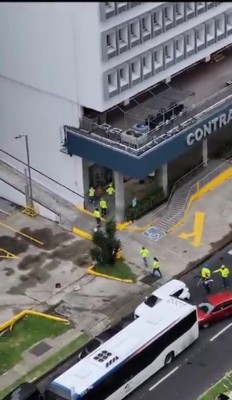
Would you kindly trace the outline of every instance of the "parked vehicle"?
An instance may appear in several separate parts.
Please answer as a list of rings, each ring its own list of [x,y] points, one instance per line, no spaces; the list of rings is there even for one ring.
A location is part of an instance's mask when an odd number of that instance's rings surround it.
[[[150,296],[146,297],[144,302],[139,305],[135,310],[134,315],[135,319],[143,315],[160,302],[160,301],[168,296],[172,296],[178,298],[182,300],[189,300],[190,298],[190,294],[189,289],[185,284],[185,283],[179,280],[173,279],[159,288],[154,291]]]
[[[231,316],[232,316],[232,292],[225,291],[216,294],[210,295],[206,298],[206,300],[198,305],[197,309],[199,325],[200,327],[207,328],[212,324]]]
[[[43,398],[36,386],[36,385],[32,383],[24,382],[15,389],[1,400],[43,400]]]
[[[84,358],[89,354],[96,350],[99,347],[106,341],[108,340],[116,334],[123,328],[119,326],[115,326],[114,328],[110,328],[108,329],[104,332],[95,337],[89,342],[86,345],[81,351],[78,356],[78,360],[80,360]]]

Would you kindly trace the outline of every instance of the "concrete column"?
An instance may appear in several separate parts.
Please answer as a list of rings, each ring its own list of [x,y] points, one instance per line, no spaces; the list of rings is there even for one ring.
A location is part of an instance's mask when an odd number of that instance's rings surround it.
[[[83,177],[83,182],[84,196],[86,199],[86,194],[88,193],[89,189],[89,162],[87,160],[83,159],[82,160]]]
[[[202,159],[205,167],[207,167],[208,161],[208,140],[206,139],[204,139],[202,143]]]
[[[124,99],[123,105],[126,106],[130,104],[130,99],[126,99],[125,101]]]
[[[163,189],[165,196],[169,195],[168,194],[168,166],[169,165],[165,164],[161,167],[160,174],[160,182],[161,186]]]
[[[209,56],[205,57],[205,63],[208,63],[211,59],[211,55],[207,55]]]
[[[114,170],[114,174],[115,194],[115,221],[119,223],[124,221],[125,217],[125,201],[124,184],[124,180],[122,175],[115,171]]]
[[[170,83],[171,81],[171,75],[169,78],[168,76],[165,80],[166,84]]]

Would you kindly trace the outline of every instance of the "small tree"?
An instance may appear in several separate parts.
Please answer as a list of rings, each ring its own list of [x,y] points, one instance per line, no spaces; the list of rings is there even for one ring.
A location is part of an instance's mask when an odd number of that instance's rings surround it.
[[[102,265],[110,264],[114,264],[116,260],[117,253],[121,246],[121,243],[119,239],[117,239],[116,234],[117,230],[115,221],[112,219],[106,222],[104,230],[100,229],[93,233],[92,235],[94,247],[91,251],[91,255],[93,260]]]

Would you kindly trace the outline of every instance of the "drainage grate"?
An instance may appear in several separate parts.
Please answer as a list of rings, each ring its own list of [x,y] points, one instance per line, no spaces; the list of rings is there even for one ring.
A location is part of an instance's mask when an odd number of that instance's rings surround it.
[[[155,282],[160,279],[159,277],[155,276],[154,277],[149,274],[150,275],[146,275],[143,279],[142,277],[141,282],[150,286]]]
[[[33,349],[29,350],[30,353],[38,357],[42,356],[45,353],[53,347],[44,342],[42,342],[40,343],[32,348]]]

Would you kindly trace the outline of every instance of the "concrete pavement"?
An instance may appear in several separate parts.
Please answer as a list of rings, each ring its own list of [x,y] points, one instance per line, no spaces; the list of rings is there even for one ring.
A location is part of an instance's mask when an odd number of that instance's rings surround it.
[[[224,242],[231,236],[232,208],[232,187],[229,180],[213,192],[206,195],[193,206],[186,222],[178,231],[168,235],[156,242],[152,242],[140,234],[131,233],[126,231],[117,232],[122,240],[124,256],[138,278],[136,285],[128,285],[99,278],[94,278],[85,274],[91,242],[80,240],[76,237],[63,231],[60,227],[40,218],[32,219],[18,214],[7,222],[19,230],[30,227],[30,231],[35,235],[41,234],[41,229],[47,228],[46,235],[47,240],[51,237],[53,242],[50,247],[38,248],[31,243],[26,250],[19,252],[20,260],[10,260],[1,261],[2,273],[0,288],[1,310],[5,318],[20,309],[30,306],[38,310],[44,310],[51,306],[62,315],[73,320],[76,329],[74,334],[78,335],[82,331],[86,331],[94,335],[132,311],[141,302],[145,295],[154,289],[154,285],[163,284],[162,280],[155,283],[151,280],[145,280],[148,273],[139,255],[139,250],[143,244],[150,250],[151,256],[155,255],[159,258],[164,278],[164,281],[183,272],[195,264]],[[193,220],[196,211],[205,213],[205,222],[200,246],[195,247],[191,244],[192,240],[184,240],[177,236],[183,232],[191,232],[193,228]],[[7,236],[16,245],[24,243],[22,239],[5,228],[0,226],[0,232],[3,238]],[[32,269],[35,274],[39,275],[42,279],[33,281],[33,286],[26,284],[22,293],[23,276],[27,275]],[[0,379],[0,388],[6,387],[15,380],[15,373],[14,368]],[[68,335],[62,338],[58,338],[51,344],[54,352],[71,341]],[[41,362],[40,357],[34,358],[33,363],[34,367]],[[55,282],[61,282],[61,289],[55,290]],[[30,357],[30,352],[28,351],[23,355],[24,359]],[[20,365],[16,367],[18,375],[21,371]],[[32,362],[27,364],[29,371],[32,367]],[[46,270],[48,259],[52,262]],[[43,274],[49,270],[49,276]],[[23,371],[27,368],[24,362]],[[24,269],[18,267],[23,265]],[[30,269],[26,270],[30,264]]]

